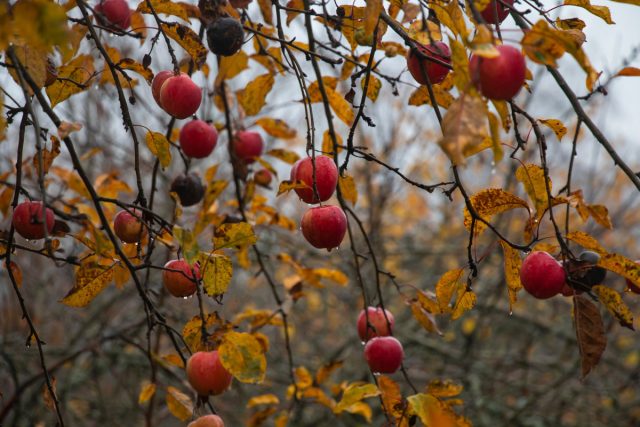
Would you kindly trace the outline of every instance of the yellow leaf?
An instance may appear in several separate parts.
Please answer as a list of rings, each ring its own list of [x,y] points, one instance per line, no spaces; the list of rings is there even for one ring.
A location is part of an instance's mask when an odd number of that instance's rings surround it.
[[[324,154],[331,155],[333,154],[334,150],[333,142],[329,130],[325,130],[323,134],[322,145],[322,151]],[[342,150],[341,145],[343,145],[343,141],[341,136],[336,133],[335,135],[336,137],[337,151],[339,154]]]
[[[338,184],[342,195],[344,199],[350,202],[355,206],[358,196],[357,188],[354,179],[348,175],[343,176],[339,176]]]
[[[477,297],[475,293],[465,285],[463,285],[458,287],[458,294],[454,305],[452,310],[451,319],[455,320],[474,307],[477,301]]]
[[[113,269],[110,267],[105,267],[94,264],[80,266],[76,271],[75,285],[60,302],[68,306],[75,307],[84,307],[90,303],[95,297],[103,291],[113,278]]]
[[[459,42],[453,38],[449,38],[449,42],[451,50],[451,58],[453,70],[453,75],[454,83],[459,92],[464,93],[472,87],[469,70],[469,63],[468,54],[464,46]],[[437,10],[438,8],[433,8]]]
[[[486,106],[480,98],[472,96],[468,94],[462,94],[458,99],[454,101],[444,116],[442,123],[442,127],[443,137],[437,142],[454,165],[461,165],[465,164],[464,151],[480,145],[488,135],[486,121]]]
[[[380,391],[384,410],[390,417],[397,418],[401,417],[403,415],[402,402],[402,396],[399,385],[389,377],[382,375],[378,377],[378,387]]]
[[[189,348],[193,350],[197,350],[201,344],[202,338],[202,320],[200,316],[196,315],[184,325],[182,332],[182,335]],[[214,325],[218,322],[218,317],[214,314],[205,315],[206,321],[205,330]],[[171,360],[166,360],[171,363]]]
[[[166,401],[169,411],[177,418],[184,422],[192,417],[193,411],[193,404],[190,397],[171,386],[167,387]]]
[[[286,12],[287,16],[286,23],[288,27],[291,22],[292,20],[296,18],[299,14],[299,12],[294,11],[297,10],[304,10],[304,4],[303,0],[291,0],[285,5],[290,9],[295,9],[293,10],[287,10]]]
[[[45,175],[49,170],[53,162],[58,156],[60,153],[60,143],[59,139],[52,135],[51,139],[52,143],[51,146],[51,150],[49,150],[44,146],[41,152],[42,154],[42,171]],[[34,156],[33,161],[35,167],[39,172],[40,166],[40,161],[38,156]]]
[[[441,313],[447,313],[451,311],[449,304],[460,282],[463,271],[463,269],[456,269],[447,272],[442,275],[435,287],[437,300]]]
[[[379,18],[380,14],[383,10],[382,0],[366,0],[366,7],[364,13],[364,28],[365,34],[373,34],[375,28]]]
[[[154,77],[153,73],[149,68],[145,69],[142,64],[130,58],[123,58],[116,64],[121,68],[125,70],[129,70],[139,74],[144,77],[147,82],[151,84]]]
[[[481,191],[470,198],[471,203],[479,217],[489,222],[492,216],[516,208],[522,208],[529,209],[528,205],[525,201],[518,197],[501,189],[494,188],[490,188]],[[465,206],[464,213],[464,225],[469,230],[471,229],[472,219],[471,214]],[[476,220],[475,227],[476,234],[480,234],[487,226],[483,223]]]
[[[238,101],[244,110],[247,116],[252,116],[258,114],[265,104],[267,96],[271,90],[275,81],[274,76],[268,73],[254,79],[242,90],[237,93],[238,97]]]
[[[498,100],[492,100],[492,104],[493,104],[500,117],[502,124],[503,129],[507,132],[509,132],[511,124],[511,117],[507,105],[506,101]]]
[[[305,367],[301,366],[296,368],[294,372],[296,380],[296,386],[303,390],[310,387],[313,383],[313,378],[309,372]]]
[[[450,29],[455,35],[460,37],[465,40],[468,38],[469,32],[468,28],[466,27],[464,14],[457,2],[452,1],[444,6],[433,7],[433,11],[436,15],[438,19],[442,24]]]
[[[278,405],[280,401],[276,395],[272,394],[264,394],[262,395],[253,397],[249,400],[247,404],[247,408],[251,408],[260,405]]]
[[[423,309],[422,305],[419,302],[415,301],[410,304],[411,311],[414,317],[418,322],[426,331],[440,335],[442,335],[442,333],[437,326],[435,316],[431,313]]]
[[[231,56],[221,56],[218,73],[216,77],[216,81],[215,86],[218,86],[222,81],[231,79],[243,71],[248,68],[248,56],[244,51],[240,50],[235,54]]]
[[[348,283],[348,278],[345,274],[338,270],[330,269],[319,268],[311,270],[313,274],[330,280],[342,286],[346,286]]]
[[[170,144],[166,137],[162,134],[157,132],[148,131],[145,137],[145,141],[150,151],[157,157],[160,162],[161,166],[164,168],[168,167],[171,162]]]
[[[367,92],[366,96],[374,103],[378,97],[380,90],[382,86],[382,82],[376,77],[370,74],[368,85]],[[361,86],[363,90],[365,84],[366,78],[361,78]]]
[[[407,34],[414,40],[424,45],[428,45],[432,43],[432,41],[438,41],[442,40],[442,36],[440,26],[431,20],[427,20],[417,19],[410,24]],[[426,21],[426,27],[423,25]]]
[[[46,88],[46,92],[50,100],[52,107],[74,95],[88,89],[91,83],[95,70],[93,62],[93,57],[90,55],[79,55],[68,63],[58,68],[58,79],[51,85]]]
[[[567,129],[561,121],[556,119],[539,119],[538,121],[544,125],[550,128],[556,135],[559,141],[561,141],[562,137],[567,133]]]
[[[409,397],[407,399],[413,410],[426,427],[459,427],[458,418],[456,414],[433,395],[420,393]]]
[[[266,133],[276,138],[283,139],[290,139],[295,138],[296,134],[296,130],[289,127],[287,123],[282,120],[278,119],[268,118],[261,118],[256,121],[256,124],[260,126],[264,129]]]
[[[409,97],[408,105],[418,106],[426,104],[428,105],[432,105],[430,95],[427,86],[421,85]],[[437,84],[432,86],[435,100],[438,105],[444,108],[449,108],[455,99],[448,91],[442,88],[442,84]]]
[[[64,8],[55,2],[46,0],[19,0],[12,6],[10,15],[11,19],[8,23],[3,23],[1,31],[6,30],[9,41],[16,43],[23,42],[37,49],[43,49],[50,50],[49,48],[56,45],[61,46],[68,40],[68,28],[66,12]],[[0,13],[6,13],[1,8]],[[0,43],[4,37],[0,36]]]
[[[325,88],[329,104],[336,115],[339,119],[343,121],[346,125],[350,126],[354,119],[354,113],[349,103],[344,97],[334,90],[327,86]]]
[[[277,158],[289,164],[294,164],[300,157],[298,154],[292,151],[284,149],[271,149],[264,154]]]
[[[594,251],[601,255],[608,253],[605,249],[603,249],[595,238],[584,232],[579,231],[575,231],[570,233],[566,235],[566,238],[573,241],[586,249]]]
[[[1,92],[0,95],[0,142],[1,142],[5,139],[6,133],[7,123],[4,110],[4,96]]]
[[[581,30],[585,28],[586,24],[581,19],[577,18],[561,19],[557,18],[556,23],[559,28],[565,30],[574,29]]]
[[[259,6],[263,17],[265,22],[269,24],[273,24],[273,17],[272,8],[273,6],[270,0],[257,0]]]
[[[617,76],[640,76],[640,68],[632,67],[625,67],[619,71],[616,75]]]
[[[174,226],[172,233],[175,239],[179,242],[182,254],[185,259],[189,264],[193,264],[199,254],[199,247],[196,239],[192,232],[188,229],[184,229],[178,226]]]
[[[155,394],[156,388],[156,384],[154,383],[146,383],[142,388],[139,394],[138,401],[139,404],[142,404],[146,402]]]
[[[633,315],[627,306],[623,301],[620,294],[616,291],[603,285],[593,286],[592,290],[598,297],[601,303],[605,305],[610,312],[614,315],[621,325],[634,331],[633,320]]]
[[[224,248],[241,248],[239,247],[254,245],[258,240],[250,224],[243,222],[239,222],[237,223],[225,223],[215,229],[213,243],[216,250]]]
[[[592,13],[594,15],[599,17],[604,20],[608,24],[616,24],[611,18],[611,16],[609,8],[605,6],[597,6],[591,5],[590,0],[564,0],[564,5],[576,6],[581,7]]]
[[[313,103],[322,102],[322,96],[319,87],[318,81],[314,81],[308,86],[309,101]],[[338,79],[333,77],[323,77],[322,80],[325,90],[328,88],[335,90],[337,86]]]
[[[277,194],[277,196],[295,189],[299,189],[308,188],[308,186],[302,181],[294,181],[284,180],[280,182]]]
[[[509,295],[510,309],[512,309],[517,299],[517,293],[523,288],[520,279],[520,272],[522,261],[517,250],[508,245],[505,241],[499,240],[504,253],[504,264],[505,278]]]
[[[316,374],[316,384],[323,384],[329,377],[333,372],[343,366],[344,362],[340,361],[334,361],[324,365],[319,368]]]
[[[460,394],[463,390],[463,386],[455,383],[449,380],[444,381],[439,379],[434,380],[430,381],[426,388],[426,392],[431,395],[438,398],[447,398],[454,397]]]
[[[552,189],[552,185],[551,180],[546,178],[542,167],[534,164],[526,164],[518,167],[515,175],[516,179],[522,183],[527,193],[534,204],[538,218],[549,207],[549,198],[548,196]],[[548,182],[548,187],[549,191],[547,193],[547,186],[546,182]]]
[[[246,383],[262,383],[264,379],[266,368],[266,360],[262,346],[258,340],[251,334],[231,331],[225,334],[218,351],[223,366],[236,378],[240,381]]]
[[[225,293],[232,279],[233,266],[230,258],[224,255],[216,254],[209,255],[208,253],[201,252],[196,259],[200,264],[200,271],[203,287],[207,295],[212,296],[220,295]]]
[[[170,0],[151,0],[151,4],[156,13],[176,16],[186,21],[190,18],[199,18],[200,16],[199,9],[187,3],[181,2],[174,2]],[[137,7],[137,11],[146,14],[151,14],[152,12],[146,1],[142,1]]]
[[[470,45],[470,49],[474,55],[489,58],[494,58],[499,56],[499,52],[493,42],[493,34],[487,25],[481,24],[477,26],[477,31]]]
[[[374,397],[380,395],[380,392],[375,384],[364,383],[360,382],[356,382],[349,385],[344,391],[341,399],[334,409],[334,413],[338,414],[350,407],[356,403],[370,397]]]
[[[183,369],[185,368],[185,364],[178,354],[173,353],[162,356],[162,360],[166,362],[170,365]]]
[[[608,211],[607,207],[602,205],[586,205],[587,210],[591,216],[597,223],[606,228],[612,229],[613,227]]]
[[[166,35],[176,41],[192,58],[198,69],[205,62],[208,51],[204,46],[198,36],[190,27],[173,22],[162,23],[161,26]]]
[[[32,79],[38,88],[43,87],[47,78],[47,50],[32,45],[22,44],[14,44],[12,48],[19,62]],[[17,84],[20,85],[20,79],[15,68],[9,68],[9,73]],[[33,94],[31,89],[25,81],[25,85],[27,88],[29,93]],[[11,58],[7,59],[12,63]]]

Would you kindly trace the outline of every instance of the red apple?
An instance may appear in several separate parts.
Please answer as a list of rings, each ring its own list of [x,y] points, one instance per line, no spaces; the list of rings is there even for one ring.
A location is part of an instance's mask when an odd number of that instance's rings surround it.
[[[167,78],[161,86],[160,95],[160,104],[165,111],[172,116],[179,119],[183,119],[195,114],[199,107],[202,99],[202,91],[191,79],[187,74],[182,73],[178,76],[174,75]]]
[[[94,9],[98,15],[98,19],[104,18],[111,24],[123,30],[127,29],[131,23],[131,11],[126,0],[102,0]]]
[[[152,94],[157,104],[162,108],[162,105],[160,101],[160,94],[162,86],[167,79],[174,76],[174,72],[169,70],[161,71],[155,75],[151,85]]]
[[[178,297],[187,297],[193,295],[196,291],[197,286],[196,281],[201,278],[198,264],[190,265],[184,260],[180,259],[181,260],[172,260],[166,263],[162,275],[164,286],[171,295]],[[193,272],[195,272],[195,281],[194,278]]]
[[[179,140],[180,145],[185,155],[194,158],[203,158],[209,155],[214,149],[217,143],[218,133],[215,127],[201,120],[193,120],[184,126],[180,131]]]
[[[499,52],[499,56],[492,58],[486,58],[475,55],[471,56],[469,67],[471,79],[478,89],[485,97],[496,100],[508,100],[515,96],[520,90],[524,84],[526,73],[526,66],[525,59],[521,52],[514,47],[506,45],[495,46]]]
[[[26,201],[17,205],[13,213],[12,223],[17,233],[26,239],[35,240],[45,238],[45,225],[43,222],[43,204],[38,201]],[[51,234],[55,223],[54,212],[47,207],[44,213],[44,219],[46,223],[46,234]]]
[[[640,294],[640,288],[628,279],[625,279],[626,284],[629,290],[634,293],[639,294]],[[638,260],[634,261],[638,264],[640,264],[640,260]]]
[[[261,155],[263,148],[263,141],[261,136],[259,133],[251,131],[236,131],[233,146],[235,154],[238,159],[248,164],[253,163],[257,157]]]
[[[485,9],[481,13],[483,19],[489,24],[495,24],[503,22],[509,14],[510,9],[503,4],[513,5],[514,0],[491,0]]]
[[[190,384],[200,396],[218,395],[224,392],[230,385],[232,381],[232,376],[224,367],[221,362],[217,351],[209,352],[196,352],[188,359],[186,367],[187,377]]]
[[[539,299],[545,299],[550,298],[560,293],[565,285],[566,275],[562,265],[549,254],[541,251],[532,251],[524,260],[521,267],[520,274],[521,283],[527,292]]]
[[[312,204],[327,200],[334,194],[338,180],[338,170],[333,159],[323,155],[315,156],[315,169],[316,187],[319,199],[315,196],[313,188],[314,176],[314,170],[313,159],[310,157],[298,160],[292,167],[290,177],[291,181],[302,181],[309,187],[295,189],[295,191],[304,202]]]
[[[254,182],[258,185],[265,187],[269,187],[270,184],[272,180],[272,175],[270,171],[264,168],[259,170],[254,173]]]
[[[376,336],[386,336],[390,335],[395,323],[393,314],[387,310],[377,307],[368,307],[366,314],[364,309],[359,314],[357,321],[357,328],[359,337],[363,341],[367,341]],[[367,325],[367,315],[368,317],[369,326]]]
[[[402,344],[395,338],[391,336],[375,337],[368,341],[364,349],[365,358],[372,372],[379,373],[391,374],[397,371],[400,367],[402,363],[404,355]]]
[[[426,73],[431,84],[437,84],[443,81],[451,69],[426,58],[422,58],[415,50],[410,49],[408,53],[407,60],[408,69],[415,80],[419,83],[424,85],[428,83],[424,73]],[[444,43],[439,40],[429,45],[422,45],[418,44],[418,50],[429,58],[436,59],[451,64],[450,53],[449,47]]]
[[[131,213],[129,211],[123,210],[117,213],[114,219],[113,226],[116,236],[122,241],[126,243],[137,243],[143,238],[146,233],[146,229],[142,221],[142,212],[134,208]]]
[[[211,415],[206,415],[198,418],[190,423],[189,423],[187,427],[224,427],[224,423],[222,419],[217,415],[209,414]]]
[[[311,245],[317,248],[324,248],[330,250],[339,246],[345,235],[347,227],[347,219],[342,209],[336,206],[328,205],[310,208],[303,216],[301,223],[302,234]]]

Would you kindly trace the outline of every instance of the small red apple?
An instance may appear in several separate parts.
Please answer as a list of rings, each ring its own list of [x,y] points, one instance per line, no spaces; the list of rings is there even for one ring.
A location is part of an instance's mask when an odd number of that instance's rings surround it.
[[[160,95],[160,104],[165,111],[172,116],[178,119],[183,119],[195,114],[199,107],[202,99],[202,91],[191,79],[187,74],[181,74],[168,77],[161,86]]]
[[[113,226],[116,236],[122,241],[126,243],[137,243],[143,238],[146,233],[146,229],[142,221],[142,212],[133,208],[131,214],[129,211],[123,210],[117,213],[114,219]]]
[[[512,6],[515,0],[491,0],[485,9],[481,13],[483,19],[489,24],[495,24],[503,22],[509,14],[510,9],[503,4],[504,3]]]
[[[190,265],[184,260],[180,259],[181,260],[172,260],[166,263],[162,275],[164,286],[171,295],[178,297],[187,297],[193,295],[196,291],[197,287],[196,280],[201,280],[200,272],[198,264]],[[195,272],[195,281],[194,278],[193,272]]]
[[[363,341],[367,341],[376,336],[386,336],[390,335],[395,323],[393,314],[387,310],[377,307],[368,307],[366,314],[364,309],[359,314],[357,321],[357,328],[359,337]],[[367,315],[368,317],[369,326],[367,325]]]
[[[526,66],[525,59],[521,52],[514,47],[506,45],[495,46],[499,52],[499,56],[492,58],[486,58],[475,55],[471,57],[469,65],[470,75],[472,81],[478,89],[485,97],[496,100],[508,100],[515,96],[520,90],[524,84],[526,73]]]
[[[549,254],[541,251],[532,251],[524,260],[521,267],[520,274],[521,283],[527,292],[539,299],[545,299],[550,298],[560,293],[565,285],[566,275],[562,265]]]
[[[272,175],[270,171],[264,168],[259,170],[254,173],[254,182],[258,185],[262,186],[263,187],[268,187],[271,183],[272,179]]]
[[[131,23],[131,11],[126,0],[102,0],[94,9],[98,15],[98,19],[104,18],[111,24],[123,30],[127,29]]]
[[[629,290],[634,293],[639,294],[640,294],[640,288],[628,279],[625,279],[626,284]],[[635,260],[636,264],[640,264],[640,260]]]
[[[450,69],[429,59],[420,57],[416,50],[410,49],[408,53],[407,60],[408,69],[415,80],[419,83],[425,85],[428,83],[424,73],[428,76],[428,80],[433,84],[441,83],[449,72]],[[422,45],[418,44],[418,50],[429,58],[437,59],[446,63],[451,64],[450,51],[449,47],[444,43],[439,40],[429,45]]]
[[[248,164],[253,163],[257,157],[261,155],[263,148],[263,141],[261,136],[258,132],[248,131],[236,131],[233,144],[234,152],[238,159]]]
[[[162,105],[160,101],[160,94],[162,86],[167,79],[174,76],[174,72],[169,70],[164,70],[157,73],[152,81],[151,88],[153,97],[157,104],[162,108]]]
[[[317,248],[324,248],[330,250],[339,246],[345,235],[347,227],[347,219],[342,209],[336,206],[328,205],[310,208],[303,216],[301,223],[302,234],[311,245]]]
[[[43,204],[38,201],[26,201],[17,205],[13,213],[12,223],[17,233],[26,239],[35,240],[45,238],[45,225],[43,222]],[[44,219],[46,223],[46,234],[51,234],[53,230],[55,222],[54,214],[51,209],[46,208],[44,215]]]
[[[198,418],[190,423],[189,423],[187,427],[224,427],[224,423],[222,419],[217,415],[209,414],[211,415],[206,415]]]
[[[400,367],[402,363],[404,355],[402,344],[394,337],[389,336],[383,337],[375,337],[368,341],[364,349],[365,358],[372,372],[379,373],[391,374],[397,371]]]
[[[193,120],[184,126],[180,131],[179,140],[180,145],[185,155],[194,158],[203,158],[207,156],[213,151],[216,146],[218,137],[218,132],[214,127],[202,120]]]
[[[230,385],[232,381],[232,375],[225,369],[220,360],[218,351],[213,351],[209,352],[196,352],[188,359],[186,367],[187,377],[189,382],[196,392],[201,396],[218,395],[224,392]]]
[[[314,169],[313,160],[310,156],[299,160],[292,166],[290,177],[291,181],[302,181],[309,187],[295,189],[296,194],[305,202],[312,204],[327,200],[334,194],[338,180],[338,170],[333,159],[323,155],[315,156],[315,175],[316,187],[319,199],[315,196],[313,188],[314,176]]]

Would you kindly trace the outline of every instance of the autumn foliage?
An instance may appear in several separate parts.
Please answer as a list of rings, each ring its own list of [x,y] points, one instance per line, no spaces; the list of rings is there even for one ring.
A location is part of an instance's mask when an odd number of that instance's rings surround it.
[[[634,331],[640,291],[637,234],[638,161],[598,125],[599,103],[619,77],[640,76],[640,69],[630,65],[637,52],[616,66],[592,63],[584,47],[590,27],[572,13],[579,9],[613,26],[610,7],[570,0],[551,8],[536,1],[371,0],[351,2],[257,0],[19,0],[0,4],[0,256],[4,267],[0,284],[0,425],[291,426],[390,426],[465,427],[473,425],[638,425],[637,385],[640,350]],[[542,82],[553,85],[553,99],[560,107],[535,108]]]

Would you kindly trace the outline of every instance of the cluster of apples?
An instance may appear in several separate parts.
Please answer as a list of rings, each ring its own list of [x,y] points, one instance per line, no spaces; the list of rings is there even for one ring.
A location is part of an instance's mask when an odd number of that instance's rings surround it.
[[[296,188],[295,191],[301,200],[309,204],[317,204],[328,200],[334,194],[338,181],[338,169],[332,158],[323,155],[319,155],[314,158],[308,157],[298,160],[291,169],[290,178],[292,182],[298,181],[304,184],[305,188]],[[316,248],[330,250],[339,246],[345,235],[347,227],[347,221],[346,216],[340,207],[332,205],[322,205],[309,209],[303,216],[301,222],[301,231],[307,241]]]
[[[395,322],[393,314],[387,310],[379,307],[367,307],[366,311],[362,310],[359,315],[357,321],[357,330],[360,338],[365,343],[364,353],[367,363],[372,372],[379,373],[391,374],[395,372],[401,367],[404,357],[404,353],[402,345],[395,337],[391,336]]]
[[[472,82],[482,95],[493,100],[509,100],[515,96],[524,85],[526,74],[526,65],[524,55],[513,46],[497,45],[498,57],[488,58],[476,55],[472,55],[469,62],[469,70]],[[428,83],[435,84],[441,83],[450,71],[451,65],[451,53],[449,47],[441,41],[435,41],[428,45],[417,45],[417,49],[411,49],[407,56],[407,65],[410,73],[417,82],[424,85]],[[508,16],[509,10],[501,1],[497,6],[495,0],[492,0],[482,12],[483,19],[488,23],[494,24],[501,22]],[[512,0],[503,3],[514,4]]]

